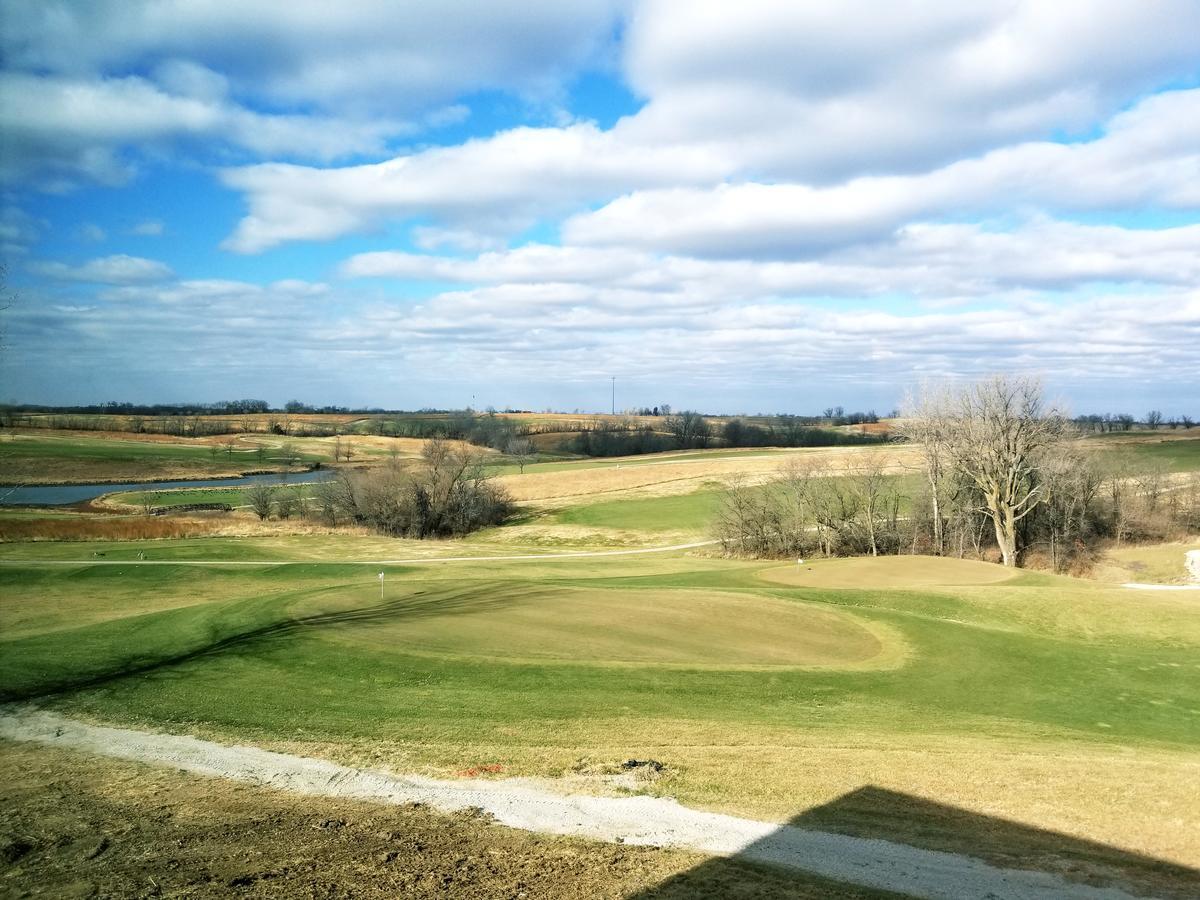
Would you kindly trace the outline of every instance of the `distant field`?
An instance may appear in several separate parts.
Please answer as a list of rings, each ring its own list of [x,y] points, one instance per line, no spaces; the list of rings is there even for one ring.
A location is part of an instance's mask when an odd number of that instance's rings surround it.
[[[1130,440],[1115,442],[1113,446],[1106,453],[1128,462],[1134,468],[1143,467],[1148,464],[1160,465],[1171,472],[1195,471],[1200,470],[1200,437],[1187,437],[1189,438],[1138,441]]]
[[[258,524],[245,512],[211,518],[247,536],[124,541],[0,543],[0,695],[103,721],[251,744],[340,761],[444,777],[481,765],[501,766],[505,776],[592,778],[631,758],[660,760],[667,769],[638,789],[696,806],[782,820],[802,814],[830,829],[983,855],[1000,864],[1054,868],[1069,857],[1073,872],[1103,882],[1117,870],[1144,895],[1187,897],[1179,872],[1152,862],[1132,863],[1123,849],[1200,869],[1200,815],[1187,788],[1200,777],[1200,605],[1186,592],[1138,593],[1107,584],[956,560],[913,557],[771,563],[718,559],[707,546],[689,553],[454,562],[450,559],[644,547],[705,540],[724,485],[738,479],[761,485],[794,459],[843,475],[874,456],[907,495],[918,490],[915,447],[691,452],[612,460],[574,460],[494,469],[521,504],[518,521],[455,541],[400,541],[349,528],[333,533],[281,533],[299,522]],[[1189,544],[1123,550],[1102,563],[1111,582],[1133,572],[1153,580],[1175,578]],[[149,440],[130,458],[135,465],[212,463],[208,447]],[[1196,441],[1120,441],[1107,452],[1191,466]],[[420,442],[356,437],[355,459],[415,456]],[[154,492],[153,503],[246,502],[242,489]],[[87,461],[92,440],[72,435],[42,460]],[[112,528],[188,518],[113,515]],[[310,438],[296,444],[319,458],[330,439]],[[37,512],[11,512],[0,525],[36,520]],[[99,440],[102,461],[123,442]],[[921,809],[896,808],[900,795]]]
[[[83,483],[91,481],[135,481],[214,477],[239,474],[246,471],[287,467],[276,450],[266,449],[261,454],[253,450],[229,453],[212,444],[156,440],[137,440],[134,436],[104,437],[29,433],[5,434],[0,440],[0,483],[21,484],[57,483]],[[298,451],[296,457],[298,464],[318,460],[320,456]]]

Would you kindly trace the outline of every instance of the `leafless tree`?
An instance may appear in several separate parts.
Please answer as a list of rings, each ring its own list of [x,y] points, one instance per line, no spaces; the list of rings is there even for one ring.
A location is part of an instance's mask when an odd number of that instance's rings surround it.
[[[948,457],[956,469],[972,481],[982,496],[983,510],[991,521],[1004,566],[1018,566],[1020,553],[1020,522],[1046,499],[1046,486],[1042,471],[1054,448],[1069,435],[1065,415],[1045,402],[1041,381],[1026,377],[1009,377],[997,375],[968,386],[946,390],[945,396],[925,404],[924,414],[934,420],[926,428],[939,430],[946,436]]]
[[[253,511],[260,520],[266,520],[271,515],[276,491],[273,485],[260,481],[253,485],[247,492],[247,498]]]
[[[945,534],[946,520],[944,501],[948,483],[948,470],[951,463],[949,436],[947,432],[948,420],[940,412],[949,406],[949,399],[944,389],[928,384],[923,386],[919,394],[906,396],[902,413],[904,420],[897,429],[901,435],[919,444],[921,448],[929,499],[932,530],[932,549],[935,556],[945,553]]]
[[[708,442],[710,431],[708,422],[696,411],[686,410],[667,418],[664,423],[666,428],[675,438],[682,450],[697,447],[705,447]]]
[[[507,446],[505,452],[518,466],[522,475],[525,467],[536,460],[536,453],[532,442],[527,438],[518,438],[510,441]]]
[[[858,518],[861,524],[871,556],[878,556],[882,531],[887,530],[894,536],[896,530],[898,498],[894,480],[887,472],[883,459],[877,454],[871,454],[863,457],[849,478],[848,488],[855,495]]]

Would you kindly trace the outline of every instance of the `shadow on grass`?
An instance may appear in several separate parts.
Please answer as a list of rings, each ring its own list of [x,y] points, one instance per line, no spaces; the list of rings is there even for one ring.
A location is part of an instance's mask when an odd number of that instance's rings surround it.
[[[680,900],[684,898],[767,897],[849,897],[927,896],[931,897],[1054,900],[1064,897],[1150,896],[1182,900],[1200,896],[1200,871],[1096,842],[942,804],[874,786],[865,786],[793,818],[785,825],[731,857],[713,859],[631,896],[628,900]],[[880,847],[878,840],[917,849],[909,861],[887,865],[869,863]],[[790,874],[769,864],[787,859],[802,865],[806,859],[814,861],[813,873]],[[820,839],[831,834],[875,840],[839,848],[836,836],[823,854]],[[914,891],[907,877],[914,872],[934,886],[925,891]],[[964,866],[944,857],[947,852],[971,858]],[[836,878],[839,866],[856,874]],[[821,868],[832,857],[833,868]]]
[[[238,622],[238,616],[245,610],[234,607],[171,610],[9,642],[2,646],[8,677],[0,687],[0,702],[27,701],[100,686],[132,675],[145,676],[173,666],[221,653],[253,651],[253,646],[313,629],[393,623],[397,621],[481,612],[507,605],[511,598],[491,585],[478,583],[457,591],[417,592],[392,600],[356,608],[287,617],[284,604],[346,589],[333,587],[265,599],[278,606],[258,613],[271,619],[266,622]],[[76,637],[89,641],[92,659],[83,659]],[[156,635],[161,644],[157,649],[134,652],[131,647],[153,645]],[[13,668],[21,671],[25,684],[11,683]],[[196,632],[190,640],[178,634],[185,631]]]

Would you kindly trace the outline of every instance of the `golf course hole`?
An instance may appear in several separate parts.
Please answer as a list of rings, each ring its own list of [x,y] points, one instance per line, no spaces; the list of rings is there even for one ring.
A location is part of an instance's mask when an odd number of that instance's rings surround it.
[[[904,644],[898,633],[839,611],[765,596],[692,590],[615,590],[494,585],[479,586],[494,595],[479,605],[450,604],[443,615],[428,607],[422,615],[338,631],[335,639],[408,654],[474,658],[533,663],[690,667],[728,669],[791,668],[892,668],[904,662]]]

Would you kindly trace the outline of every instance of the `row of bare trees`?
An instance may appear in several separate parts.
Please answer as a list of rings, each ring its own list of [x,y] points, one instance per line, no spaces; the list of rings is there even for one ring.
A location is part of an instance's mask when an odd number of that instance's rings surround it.
[[[882,456],[869,453],[852,469],[835,471],[818,462],[793,460],[778,480],[766,485],[735,482],[725,493],[715,521],[715,533],[727,552],[737,555],[767,557],[825,555],[829,556],[898,553],[905,538],[899,487]]]
[[[1029,553],[1042,554],[1051,568],[1065,570],[1087,564],[1102,541],[1159,540],[1200,531],[1200,476],[1173,474],[1154,464],[1133,465],[1121,454],[1088,452],[1062,410],[1046,402],[1039,381],[998,376],[968,386],[928,388],[909,400],[900,432],[922,450],[919,487],[899,479],[879,455],[865,450],[856,465],[835,472],[818,466],[795,464],[777,481],[760,486],[735,485],[727,491],[716,521],[716,535],[729,553],[758,556],[847,555],[908,552],[981,557],[997,554],[1005,566],[1018,566]]]

